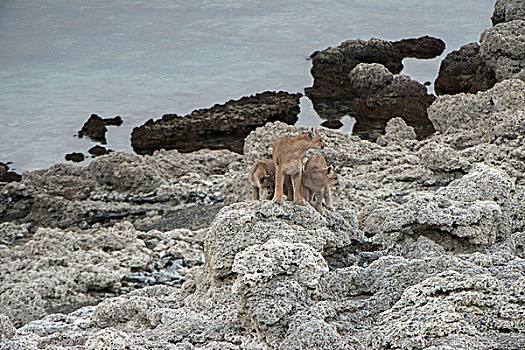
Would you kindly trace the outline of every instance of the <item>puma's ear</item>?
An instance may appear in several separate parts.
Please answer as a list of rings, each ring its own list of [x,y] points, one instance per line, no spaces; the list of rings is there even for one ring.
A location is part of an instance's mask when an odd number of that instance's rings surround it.
[[[312,132],[308,132],[308,137],[310,140],[313,139],[314,134]]]

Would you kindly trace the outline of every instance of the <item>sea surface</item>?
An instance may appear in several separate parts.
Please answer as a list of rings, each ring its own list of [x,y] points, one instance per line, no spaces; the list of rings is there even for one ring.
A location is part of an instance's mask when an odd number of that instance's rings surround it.
[[[97,143],[85,138],[80,139],[74,136],[93,112],[103,117],[121,116],[125,123],[118,127],[109,127],[107,148],[131,152],[130,135],[132,128],[151,118],[156,119],[167,113],[186,114],[197,108],[206,108],[218,103],[269,90],[299,92],[312,85],[310,53],[352,39],[369,39],[373,37],[392,40],[429,35],[443,39],[448,47],[443,55],[433,60],[404,59],[405,68],[402,73],[422,82],[435,80],[441,61],[448,52],[470,42],[478,41],[481,32],[489,26],[495,0],[365,0],[257,1],[79,0],[0,0],[0,162],[14,162],[10,166],[18,172],[45,168],[64,161],[64,154],[76,151],[84,152]],[[307,98],[302,98],[298,124],[316,126],[322,122],[316,114]],[[352,132],[352,118],[347,118],[341,132]]]

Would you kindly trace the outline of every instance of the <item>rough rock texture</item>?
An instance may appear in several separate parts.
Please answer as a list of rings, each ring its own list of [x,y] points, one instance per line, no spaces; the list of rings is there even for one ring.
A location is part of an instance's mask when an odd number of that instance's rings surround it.
[[[208,209],[215,213],[223,204],[224,197],[221,193],[220,180],[228,176],[228,167],[240,159],[237,154],[227,151],[201,151],[185,156],[175,151],[160,151],[153,157],[115,152],[105,156],[97,157],[88,167],[82,168],[62,164],[54,166],[49,169],[25,173],[23,181],[9,184],[0,189],[0,222],[32,223],[35,225],[65,228],[74,225],[86,228],[98,223],[106,223],[125,218],[143,226],[154,228],[155,224],[169,225],[169,222],[186,221],[187,225],[172,224],[172,228],[183,227],[201,227],[209,223],[213,217],[209,218]],[[188,217],[182,209],[191,208],[194,217]],[[196,208],[195,203],[206,205]]]
[[[416,39],[408,39],[395,42],[390,42],[375,38],[365,41],[360,39],[345,41],[335,48],[330,47],[322,51],[316,51],[311,55],[312,61],[311,75],[314,79],[313,86],[305,89],[305,93],[315,104],[323,102],[344,99],[354,94],[354,90],[348,78],[348,74],[360,63],[377,63],[383,65],[391,72],[395,74],[399,73],[403,67],[401,61],[405,57],[432,58],[441,54],[444,49],[444,42],[438,39],[426,36]]]
[[[21,175],[13,171],[9,171],[9,167],[8,164],[2,163],[0,161],[0,182],[9,182],[20,181],[21,179]]]
[[[360,130],[360,123],[373,119],[377,119],[386,121],[393,117],[399,117],[415,127],[417,133],[421,136],[427,136],[435,132],[427,116],[427,109],[436,98],[432,95],[428,94],[425,86],[403,75],[393,75],[383,66],[379,64],[370,64],[360,63],[348,74],[349,81],[357,93],[357,98],[353,99],[352,114],[356,120],[355,130]]]
[[[387,123],[385,130],[385,135],[381,136],[376,140],[379,145],[385,146],[392,142],[393,143],[398,143],[402,142],[406,140],[415,140],[417,135],[413,127],[407,125],[405,121],[401,118],[397,117],[389,120]]]
[[[516,20],[499,24],[486,30],[480,35],[480,56],[485,60],[487,65],[493,69],[497,80],[501,81],[505,79],[511,78],[520,73],[525,67],[525,20]]]
[[[216,105],[208,109],[195,110],[189,115],[182,117],[172,114],[165,115],[157,121],[149,120],[144,125],[134,128],[131,137],[131,143],[134,151],[141,154],[150,153],[159,149],[176,149],[182,152],[190,152],[205,148],[214,149],[228,149],[238,153],[242,152],[244,139],[252,130],[269,122],[280,120],[289,124],[296,123],[299,110],[299,100],[302,94],[290,94],[286,92],[265,92],[248,97],[244,97],[235,101],[231,100],[222,105]]]
[[[491,19],[494,26],[500,23],[520,19],[525,21],[525,6],[521,0],[497,0],[495,4],[493,14]]]
[[[432,59],[442,54],[445,49],[445,43],[443,40],[426,35],[422,37],[418,38],[403,39],[399,41],[392,42],[393,46],[399,51],[404,58]]]
[[[454,51],[448,54],[441,64],[438,77],[435,82],[435,91],[439,94],[454,94],[464,92],[473,93],[491,88],[496,82],[500,82],[505,79],[514,78],[524,79],[525,58],[525,20],[515,20],[498,24],[484,31],[480,37],[480,44],[472,43],[461,47],[459,51]],[[520,8],[525,12],[525,7],[520,0]]]
[[[105,134],[107,130],[106,126],[111,125],[120,126],[123,122],[120,116],[109,118],[104,119],[93,113],[85,123],[82,128],[78,133],[79,138],[86,136],[93,140],[101,143],[106,145],[106,138]]]
[[[489,142],[508,133],[519,133],[522,127],[520,125],[521,115],[525,107],[525,97],[523,93],[525,82],[518,80],[506,80],[494,86],[491,90],[473,95],[469,94],[459,94],[455,96],[447,96],[439,97],[436,101],[428,110],[429,117],[437,131],[444,133],[456,130],[465,130],[480,131]]]
[[[87,304],[95,304],[105,298],[127,292],[135,288],[153,284],[181,285],[189,269],[203,264],[202,239],[184,230],[177,230],[165,232],[153,231],[146,233],[135,230],[130,223],[121,223],[106,229],[101,228],[81,231],[40,229],[29,238],[21,239],[10,244],[0,244],[1,275],[3,279],[0,289],[0,314],[8,316],[16,327],[55,312],[69,312]],[[27,235],[23,226],[18,229]],[[0,230],[6,230],[5,225]]]
[[[461,47],[460,49],[450,52],[441,63],[438,76],[434,83],[435,93],[440,94],[475,93],[479,91],[484,91],[489,89],[497,82],[494,71],[491,67],[488,66],[480,55],[480,48],[478,43],[471,43]]]

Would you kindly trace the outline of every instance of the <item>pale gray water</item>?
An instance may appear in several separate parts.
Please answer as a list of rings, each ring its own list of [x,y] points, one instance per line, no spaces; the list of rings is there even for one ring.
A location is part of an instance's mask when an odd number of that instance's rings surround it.
[[[0,0],[0,162],[12,161],[15,169],[19,171],[42,168],[64,161],[64,154],[75,151],[86,152],[95,142],[73,137],[92,112],[105,117],[122,116],[124,123],[121,127],[109,127],[108,148],[131,151],[129,140],[131,129],[150,118],[156,119],[166,113],[186,114],[197,108],[203,108],[267,90],[280,90],[300,92],[311,83],[309,55],[314,51],[337,45],[344,40],[375,37],[390,40],[429,35],[441,38],[447,43],[446,53],[478,39],[481,32],[490,26],[494,0],[427,0],[381,1],[377,0],[347,1],[326,0],[320,1],[181,1],[155,0],[131,1],[83,0]],[[434,60],[406,60],[404,73],[420,81],[434,81],[441,61],[445,54]],[[303,98],[299,125],[315,125],[320,123],[308,100]]]

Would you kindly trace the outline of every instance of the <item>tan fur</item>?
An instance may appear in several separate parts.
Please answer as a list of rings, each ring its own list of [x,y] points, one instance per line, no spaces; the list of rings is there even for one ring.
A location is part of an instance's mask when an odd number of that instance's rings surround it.
[[[275,176],[275,166],[273,160],[257,160],[252,167],[250,175],[250,180],[252,192],[252,200],[259,200],[260,196],[259,195],[261,190],[265,195],[267,200],[272,199],[274,194]]]
[[[330,185],[337,182],[337,174],[333,168],[334,167],[328,167],[325,158],[320,155],[312,155],[305,164],[303,172],[301,190],[302,194],[314,207],[318,212],[322,214],[322,203],[324,198],[326,206],[331,210],[334,210]]]
[[[296,203],[303,204],[307,201],[301,195],[301,180],[303,161],[303,157],[308,149],[322,149],[325,145],[323,139],[312,129],[312,131],[295,137],[284,138],[276,140],[273,146],[273,160],[276,166],[275,181],[275,194],[273,200],[277,202],[282,202],[283,198],[283,193],[285,178],[287,175],[291,176],[291,180],[293,188],[293,198]]]
[[[273,160],[257,160],[252,167],[250,174],[250,179],[252,196],[252,200],[260,200],[260,192],[263,192],[265,199],[270,200],[274,196],[275,182],[275,165]],[[293,189],[290,176],[286,176],[284,182],[284,192],[288,200],[293,200]]]

